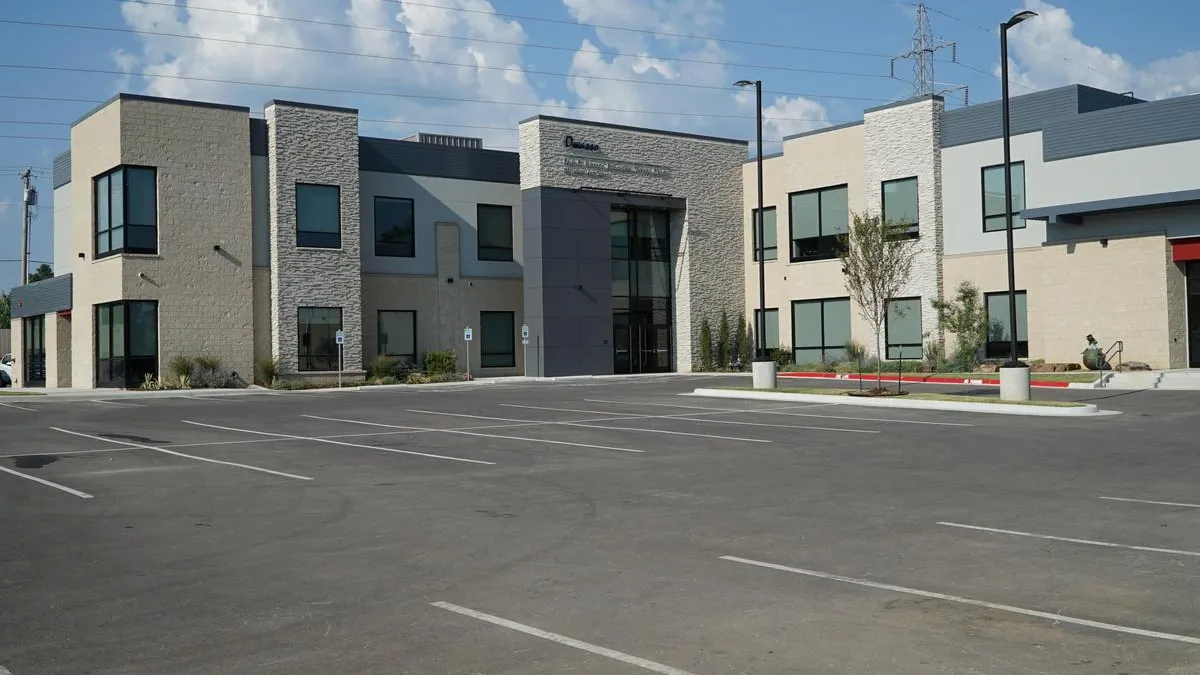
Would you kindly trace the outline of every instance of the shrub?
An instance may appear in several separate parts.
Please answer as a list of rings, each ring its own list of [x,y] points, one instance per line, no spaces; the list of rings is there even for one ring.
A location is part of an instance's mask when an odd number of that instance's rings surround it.
[[[463,375],[458,373],[440,373],[436,374],[432,374],[427,376],[428,383],[439,383],[464,381]]]
[[[781,370],[785,368],[794,362],[794,355],[793,350],[789,347],[781,346],[771,350],[771,358],[776,362],[777,368]]]
[[[274,385],[278,379],[281,368],[280,360],[278,358],[266,357],[259,360],[256,370],[256,380],[258,384],[269,387]]]
[[[703,372],[708,372],[713,370],[713,348],[711,327],[707,318],[703,318],[701,322],[699,340],[699,370]]]
[[[925,342],[923,349],[923,357],[924,365],[929,367],[932,371],[937,372],[947,367],[945,351],[942,343],[936,340],[929,340]]]
[[[378,355],[371,360],[367,367],[368,379],[380,379],[394,376],[401,361],[396,357],[387,355]]]
[[[195,366],[202,370],[213,371],[221,370],[222,361],[219,357],[209,356],[199,356],[194,359]]]
[[[191,376],[186,374],[176,376],[176,381],[180,389],[187,389],[191,387]]]
[[[743,370],[749,369],[753,360],[754,342],[754,333],[748,322],[744,318],[744,314],[739,314],[738,349],[738,359]]]
[[[404,383],[410,385],[427,384],[431,382],[430,377],[423,373],[415,372],[411,372],[405,379]],[[428,354],[427,356],[427,362],[428,360]]]
[[[372,384],[381,385],[393,385],[401,383],[398,377],[391,375],[378,378],[371,382]]]
[[[969,281],[963,281],[957,286],[954,301],[934,300],[932,305],[937,312],[940,324],[947,330],[956,336],[956,346],[951,359],[955,368],[965,372],[972,372],[978,363],[978,352],[987,340],[988,330],[986,310],[977,287]]]
[[[868,352],[867,347],[860,342],[851,339],[847,341],[844,347],[846,354],[846,361],[853,362],[856,367],[868,360]]]
[[[427,352],[425,356],[425,372],[430,375],[437,374],[445,374],[457,372],[457,354],[455,350],[451,349]]]
[[[718,370],[726,370],[729,368],[731,356],[731,335],[728,315],[726,311],[722,310],[718,331],[717,342],[717,361],[716,365]]]
[[[184,376],[190,376],[195,365],[194,360],[189,357],[180,355],[173,358],[169,365],[169,370],[177,379]]]

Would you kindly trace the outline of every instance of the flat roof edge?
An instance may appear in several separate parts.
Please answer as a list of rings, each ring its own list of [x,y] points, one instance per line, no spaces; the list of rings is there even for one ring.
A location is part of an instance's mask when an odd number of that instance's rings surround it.
[[[602,128],[607,128],[626,131],[630,131],[689,139],[743,145],[748,146],[750,141],[744,140],[651,128],[561,117],[539,114],[524,119],[518,122],[518,126],[532,121],[541,120]]]

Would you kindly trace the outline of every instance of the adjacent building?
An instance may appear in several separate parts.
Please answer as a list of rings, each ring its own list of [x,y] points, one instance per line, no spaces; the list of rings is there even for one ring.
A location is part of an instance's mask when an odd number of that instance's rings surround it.
[[[538,115],[519,124],[519,153],[488,150],[478,139],[427,134],[405,139],[361,137],[357,110],[272,100],[258,119],[243,107],[122,94],[82,117],[71,129],[71,149],[54,163],[55,278],[13,289],[12,309],[18,385],[53,387],[134,387],[162,373],[175,356],[214,355],[247,379],[258,361],[277,358],[286,377],[320,379],[359,373],[379,354],[419,363],[428,350],[456,348],[475,376],[689,372],[697,361],[701,321],[757,314],[756,170],[742,141]],[[1124,340],[1126,356],[1159,368],[1200,366],[1200,273],[1200,95],[1151,102],[1083,86],[1068,86],[1012,99],[1013,203],[1018,318],[1009,325],[1000,111],[998,102],[947,110],[941,97],[929,96],[865,110],[862,121],[790,136],[779,154],[764,159],[766,314],[756,319],[766,343],[791,349],[798,364],[838,360],[851,339],[875,352],[874,336],[845,289],[836,249],[855,213],[873,213],[902,224],[918,250],[909,284],[891,304],[882,346],[884,358],[922,359],[927,343],[952,344],[932,306],[966,280],[982,290],[989,320],[988,357],[1005,358],[1015,329],[1021,357],[1076,362],[1088,333],[1105,343]]]

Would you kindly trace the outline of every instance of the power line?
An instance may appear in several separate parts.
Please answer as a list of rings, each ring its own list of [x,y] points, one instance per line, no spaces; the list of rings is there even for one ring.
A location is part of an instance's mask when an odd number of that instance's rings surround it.
[[[7,139],[18,139],[39,140],[62,141],[69,141],[69,138],[57,137],[36,136],[20,135],[0,135],[0,138]]]
[[[188,6],[188,12],[203,11],[332,27],[381,32],[409,36],[432,37],[454,40],[512,46],[524,48],[577,52],[579,48],[499,40],[486,38],[459,36],[371,26],[364,26],[337,22],[209,7]],[[891,79],[886,76],[873,73],[861,73],[761,64],[751,64],[648,54],[597,50],[595,54],[605,57],[647,58],[660,61],[724,66],[730,68],[753,70],[766,70],[883,79]],[[138,0],[138,4],[162,6],[178,9],[177,4],[150,0]],[[130,0],[111,0],[123,3]]]
[[[43,66],[0,63],[0,68],[58,72],[68,72],[124,76],[133,75],[143,77],[269,88],[290,89],[361,96],[374,96],[417,99],[462,103],[479,103],[538,108],[553,108],[584,111],[705,118],[738,119],[755,119],[754,116],[724,114],[594,107],[552,103],[507,101],[393,92],[385,92],[343,89],[305,85],[252,82],[226,79],[127,71],[56,66]],[[809,121],[801,118],[791,118],[771,117],[775,121]],[[883,99],[866,99],[878,102]]]

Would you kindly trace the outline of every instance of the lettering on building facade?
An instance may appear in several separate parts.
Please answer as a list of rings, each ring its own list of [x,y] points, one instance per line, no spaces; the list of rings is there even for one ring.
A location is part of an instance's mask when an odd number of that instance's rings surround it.
[[[643,163],[609,159],[605,158],[596,158],[567,155],[564,159],[564,172],[569,175],[597,177],[609,177],[614,174],[637,175],[660,177],[670,177],[673,171],[668,167]]]
[[[601,146],[595,142],[577,139],[571,135],[565,135],[563,143],[565,147],[570,149],[583,150],[597,153],[601,151]]]

